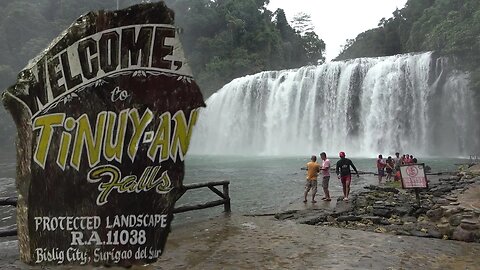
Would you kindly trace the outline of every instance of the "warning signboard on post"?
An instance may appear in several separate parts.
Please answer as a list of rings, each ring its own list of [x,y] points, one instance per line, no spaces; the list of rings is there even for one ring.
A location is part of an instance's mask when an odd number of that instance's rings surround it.
[[[402,182],[402,186],[404,189],[419,188],[428,188],[428,183],[425,171],[424,165],[423,163],[421,164],[414,164],[404,165],[400,166],[400,170]]]

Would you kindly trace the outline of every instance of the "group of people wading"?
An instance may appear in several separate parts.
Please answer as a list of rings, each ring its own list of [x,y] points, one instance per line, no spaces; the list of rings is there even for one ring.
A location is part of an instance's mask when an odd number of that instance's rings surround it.
[[[311,158],[311,161],[307,163],[306,167],[307,171],[306,180],[306,184],[304,196],[304,203],[308,202],[307,201],[307,196],[310,190],[312,190],[312,198],[311,202],[316,204],[315,196],[317,192],[317,182],[318,176],[321,171],[322,177],[322,185],[324,192],[324,196],[321,200],[327,201],[331,201],[329,190],[330,170],[331,164],[325,152],[321,152],[320,156],[322,160],[322,166],[317,162],[317,158],[314,154]],[[354,165],[351,160],[345,157],[346,156],[344,152],[339,153],[340,160],[336,164],[336,174],[339,180],[340,179],[342,184],[344,197],[343,200],[348,202],[349,198],[348,197],[350,192],[351,176],[351,171],[350,166],[355,172],[359,178],[359,173]]]
[[[392,177],[396,181],[400,181],[400,166],[403,165],[416,164],[418,160],[412,156],[414,155],[404,154],[402,157],[398,151],[393,159],[390,155],[386,160],[385,160],[381,154],[378,157],[376,164],[378,172],[378,176],[379,184],[381,184],[383,178],[386,173],[386,182],[392,181]]]
[[[320,173],[322,176],[322,185],[324,193],[323,201],[331,201],[329,189],[330,171],[331,163],[324,151],[319,155],[322,161],[321,166],[317,161],[317,157],[314,155],[311,156],[311,161],[306,164],[306,182],[304,196],[304,203],[306,203],[309,191],[312,190],[312,203],[316,203],[315,197],[317,192],[317,180]],[[398,151],[393,159],[390,155],[387,159],[383,159],[383,155],[379,155],[376,164],[378,171],[379,184],[381,184],[386,172],[386,182],[393,180],[398,181],[400,180],[400,165],[416,164],[418,160],[411,155],[405,154],[402,157]],[[359,174],[355,166],[351,160],[345,157],[345,152],[340,152],[339,154],[340,160],[337,161],[335,170],[337,176],[341,181],[344,195],[343,200],[348,202],[349,198],[351,179],[351,167],[359,178]]]

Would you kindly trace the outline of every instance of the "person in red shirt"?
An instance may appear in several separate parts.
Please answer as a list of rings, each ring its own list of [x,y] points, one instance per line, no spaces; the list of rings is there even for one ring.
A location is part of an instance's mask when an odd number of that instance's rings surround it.
[[[411,163],[410,155],[408,154],[405,155],[404,164],[407,165]]]
[[[378,172],[378,176],[379,184],[381,184],[384,174],[385,176],[385,171],[386,163],[383,159],[383,156],[381,155],[379,155],[377,160],[376,163],[377,168]]]

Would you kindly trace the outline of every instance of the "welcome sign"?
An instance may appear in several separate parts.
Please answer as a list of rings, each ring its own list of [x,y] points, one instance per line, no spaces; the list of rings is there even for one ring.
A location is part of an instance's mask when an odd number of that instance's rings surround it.
[[[17,83],[2,94],[4,103],[17,124],[17,182],[18,196],[17,219],[21,260],[30,264],[54,265],[59,264],[114,264],[126,266],[154,262],[162,254],[173,217],[172,212],[176,200],[181,196],[184,171],[184,162],[193,128],[196,124],[199,108],[205,106],[201,92],[193,79],[173,23],[173,12],[162,3],[139,5],[115,12],[92,12],[80,18],[19,74]]]

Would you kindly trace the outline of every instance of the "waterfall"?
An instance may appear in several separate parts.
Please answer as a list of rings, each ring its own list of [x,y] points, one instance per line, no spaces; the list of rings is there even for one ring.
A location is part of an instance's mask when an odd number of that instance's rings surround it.
[[[478,115],[472,92],[468,86],[468,74],[454,70],[450,66],[447,58],[436,58],[432,52],[373,58],[361,58],[324,64],[319,66],[309,66],[292,70],[268,71],[235,79],[210,97],[207,101],[207,108],[201,112],[191,143],[191,153],[198,154],[251,155],[303,155],[318,154],[322,151],[335,155],[340,151],[346,151],[348,155],[373,157],[379,154],[390,155],[397,151],[422,156],[467,156],[480,149]]]

